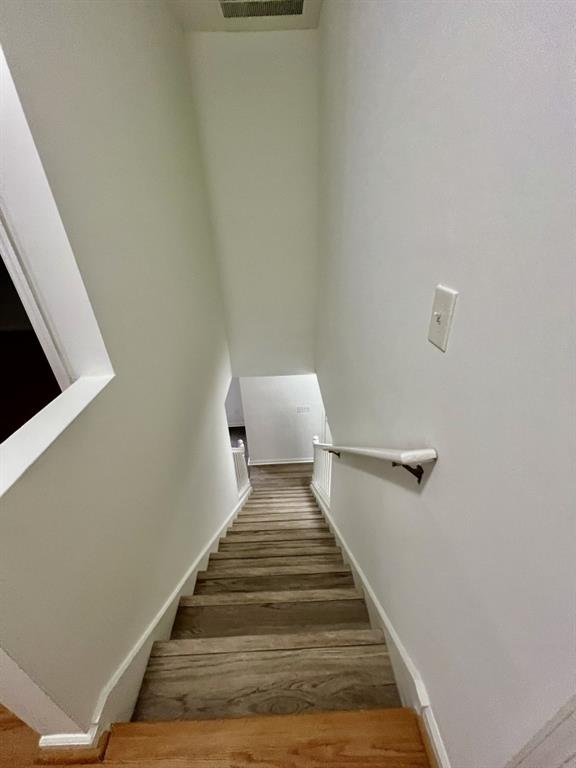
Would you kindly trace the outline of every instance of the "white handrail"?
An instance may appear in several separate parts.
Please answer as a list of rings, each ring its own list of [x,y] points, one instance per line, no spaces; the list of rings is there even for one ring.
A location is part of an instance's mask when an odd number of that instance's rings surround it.
[[[344,446],[335,444],[321,443],[315,437],[314,445],[321,450],[333,453],[345,453],[369,457],[388,461],[405,466],[408,465],[425,463],[437,460],[438,456],[436,449],[431,448],[409,449],[394,449],[390,448],[380,449],[376,449],[360,447]]]
[[[328,506],[330,501],[332,466],[332,455],[329,451],[320,450],[320,444],[316,435],[313,439],[313,452],[314,458],[312,486]]]

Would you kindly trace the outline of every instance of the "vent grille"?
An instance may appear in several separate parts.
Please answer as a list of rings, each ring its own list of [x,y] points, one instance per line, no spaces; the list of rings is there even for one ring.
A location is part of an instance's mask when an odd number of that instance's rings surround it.
[[[302,15],[304,0],[220,0],[220,5],[225,18],[237,18],[277,16]]]

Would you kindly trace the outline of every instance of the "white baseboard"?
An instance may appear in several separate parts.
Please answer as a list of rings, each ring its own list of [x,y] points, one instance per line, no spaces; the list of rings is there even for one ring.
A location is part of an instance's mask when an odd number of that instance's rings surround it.
[[[137,641],[102,690],[95,708],[90,729],[86,732],[53,734],[42,736],[39,743],[42,748],[94,746],[97,742],[100,736],[114,722],[128,721],[132,714],[147,664],[152,645],[157,640],[168,639],[180,597],[184,593],[193,588],[197,573],[204,568],[211,552],[217,548],[219,540],[223,533],[237,515],[248,498],[252,489],[250,484],[241,495],[237,504],[186,571]]]
[[[363,571],[340,531],[331,514],[329,501],[318,486],[312,483],[311,488],[343,553],[344,558],[351,567],[356,585],[364,591],[368,611],[373,625],[384,631],[398,688],[403,705],[414,709],[421,717],[427,730],[438,764],[440,768],[451,768],[450,763],[431,705],[427,690],[418,670],[413,662]]]
[[[304,463],[309,464],[313,463],[313,457],[308,458],[297,458],[285,459],[263,460],[254,460],[249,457],[248,466],[263,466],[267,465],[288,464],[295,464]]]
[[[251,485],[249,479],[248,481],[239,491],[239,496],[242,498],[245,494],[251,490]]]

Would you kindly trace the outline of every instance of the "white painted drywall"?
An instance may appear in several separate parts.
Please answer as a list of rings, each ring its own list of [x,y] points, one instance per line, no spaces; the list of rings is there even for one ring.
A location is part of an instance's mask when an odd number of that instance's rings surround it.
[[[313,460],[312,436],[321,434],[325,420],[322,400],[316,374],[272,377],[249,377],[240,379],[240,384],[244,409],[246,432],[251,464]]]
[[[223,404],[231,376],[200,155],[196,140],[185,42],[180,29],[163,3],[102,0],[96,3],[58,0],[48,3],[32,1],[24,3],[0,2],[0,38],[63,222],[117,376],[3,497],[0,509],[0,646],[78,726],[88,728],[100,694],[196,557],[237,503],[237,492]]]
[[[324,2],[321,20],[322,261],[317,364],[320,385],[335,443],[371,446],[435,446],[441,458],[421,489],[407,473],[380,462],[349,457],[334,461],[332,503],[334,517],[425,681],[454,768],[500,768],[576,690],[574,658],[575,506],[574,317],[574,112],[573,47],[576,6],[569,2],[462,2],[458,0],[363,2]],[[441,282],[460,291],[448,350],[445,355],[426,340],[434,287]]]
[[[240,386],[238,377],[233,377],[231,381],[225,404],[228,426],[235,427],[244,426],[244,417]]]
[[[197,33],[190,35],[190,61],[208,181],[227,315],[233,374],[241,376],[313,372],[313,332],[317,241],[317,35],[315,30],[241,33]]]
[[[83,282],[33,139],[8,66],[0,45],[0,255],[5,262],[63,392],[0,445],[0,497],[10,487],[113,377],[114,373]]]

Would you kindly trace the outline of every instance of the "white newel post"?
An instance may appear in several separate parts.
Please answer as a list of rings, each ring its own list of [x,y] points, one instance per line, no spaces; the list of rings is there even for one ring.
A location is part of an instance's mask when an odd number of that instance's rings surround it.
[[[249,487],[250,483],[246,458],[246,452],[243,440],[238,440],[238,447],[232,449],[232,451],[236,476],[239,496],[242,496]]]
[[[332,454],[318,447],[319,440],[318,436],[313,436],[313,443],[314,458],[313,471],[313,484],[316,489],[328,504],[330,498],[331,473],[332,465]]]

